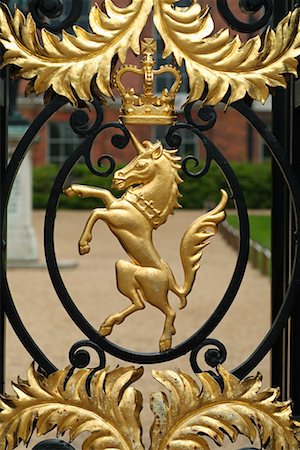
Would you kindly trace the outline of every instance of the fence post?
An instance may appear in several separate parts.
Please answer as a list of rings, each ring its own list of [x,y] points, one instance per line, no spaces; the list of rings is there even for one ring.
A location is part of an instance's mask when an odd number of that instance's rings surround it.
[[[273,163],[272,171],[273,179],[272,195],[273,200],[272,205],[272,319],[274,320],[281,306],[286,294],[292,270],[293,253],[295,248],[293,214],[290,196],[278,167]],[[300,416],[300,392],[299,383],[300,375],[299,342],[300,336],[299,332],[300,326],[300,308],[296,305],[293,315],[288,325],[272,350],[272,386],[280,386],[284,400],[291,397],[294,399],[296,415]],[[292,81],[286,91],[278,91],[273,100],[273,132],[279,142],[282,146],[296,173],[300,163],[299,152],[299,125],[300,115],[299,110],[300,100],[295,104],[295,95],[300,86]],[[293,0],[275,0],[274,5],[274,20],[277,24],[297,3]]]

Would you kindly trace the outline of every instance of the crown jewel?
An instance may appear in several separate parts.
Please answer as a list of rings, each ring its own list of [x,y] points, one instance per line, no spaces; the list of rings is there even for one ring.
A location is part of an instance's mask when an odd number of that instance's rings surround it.
[[[182,81],[181,75],[178,69],[171,65],[166,65],[162,66],[158,69],[153,69],[155,62],[153,55],[157,49],[157,45],[153,38],[145,38],[142,44],[142,51],[144,56],[141,62],[143,66],[139,68],[133,65],[123,65],[114,73],[112,81],[113,85],[119,92],[122,98],[121,114],[121,118],[124,123],[133,124],[145,124],[145,121],[150,124],[168,125],[174,123],[176,119],[176,113],[174,104],[175,96],[179,89]],[[159,96],[154,93],[154,76],[159,75],[164,73],[171,73],[174,78],[174,82],[170,89],[164,88]],[[136,94],[134,87],[125,88],[121,78],[126,74],[137,74],[143,76],[143,92],[140,96]]]

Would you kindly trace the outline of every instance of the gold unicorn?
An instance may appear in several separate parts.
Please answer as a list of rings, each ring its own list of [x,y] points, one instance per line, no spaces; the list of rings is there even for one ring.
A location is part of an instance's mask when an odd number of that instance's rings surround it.
[[[79,251],[81,255],[89,253],[93,227],[99,219],[104,221],[130,257],[131,261],[118,260],[116,264],[116,276],[118,290],[131,301],[131,305],[120,312],[108,316],[101,326],[99,332],[103,336],[109,335],[115,325],[123,322],[125,318],[134,312],[145,308],[145,301],[161,310],[166,315],[163,332],[158,345],[161,352],[171,349],[172,337],[175,333],[174,322],[176,315],[168,301],[168,292],[171,291],[180,298],[180,310],[187,305],[187,296],[191,292],[204,247],[208,244],[207,240],[217,232],[217,224],[224,220],[228,194],[221,189],[221,200],[214,209],[196,219],[187,229],[181,241],[180,252],[185,279],[182,288],[178,285],[170,267],[160,256],[153,244],[152,237],[153,230],[166,222],[168,217],[179,206],[178,199],[181,195],[177,186],[183,181],[178,174],[180,157],[176,156],[177,150],[165,150],[160,141],[153,143],[149,141],[139,142],[131,132],[131,138],[138,155],[126,166],[114,174],[112,186],[119,190],[126,190],[121,198],[117,198],[108,190],[102,188],[73,184],[64,191],[67,196],[94,197],[102,200],[107,208],[94,208],[87,221],[79,242]]]

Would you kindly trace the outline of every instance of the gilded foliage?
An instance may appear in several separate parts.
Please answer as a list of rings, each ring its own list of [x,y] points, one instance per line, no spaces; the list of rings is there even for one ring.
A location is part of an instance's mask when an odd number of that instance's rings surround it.
[[[105,369],[98,372],[92,376],[90,384],[90,394],[86,388],[86,383],[91,375],[91,370],[85,369],[79,370],[67,380],[69,368],[53,373],[47,379],[39,374],[32,365],[28,372],[28,381],[23,381],[19,379],[17,384],[13,384],[13,388],[16,395],[2,397],[0,406],[2,410],[0,414],[0,449],[13,450],[22,441],[27,445],[35,428],[40,437],[56,427],[58,436],[68,431],[70,442],[85,431],[91,433],[84,441],[82,450],[100,450],[108,448],[142,450],[139,416],[142,402],[140,393],[133,388],[128,386],[138,379],[142,375],[143,369],[125,368],[120,368],[110,372]]]
[[[202,449],[209,450],[208,438],[221,446],[224,442],[225,435],[229,437],[232,442],[236,442],[239,433],[245,436],[253,443],[258,435],[263,449],[268,445],[273,450],[294,450],[300,446],[295,434],[300,431],[299,424],[291,421],[291,402],[278,402],[279,389],[272,389],[261,391],[261,379],[260,375],[240,381],[221,367],[219,367],[219,372],[225,386],[221,389],[219,384],[208,372],[197,375],[202,384],[201,392],[196,382],[188,375],[180,371],[153,371],[154,378],[167,388],[170,393],[170,399],[162,392],[153,394],[151,400],[151,407],[155,417],[151,432],[152,442],[152,450],[161,450],[165,449],[174,450]]]
[[[54,34],[43,29],[39,37],[35,23],[30,13],[25,17],[19,9],[15,8],[14,18],[12,17],[7,6],[1,4],[0,12],[1,42],[6,50],[4,58],[4,64],[13,64],[21,68],[19,75],[26,79],[35,79],[32,89],[37,94],[44,93],[51,87],[55,92],[68,98],[74,106],[78,103],[74,91],[80,99],[87,101],[92,100],[91,85],[93,78],[100,92],[108,96],[112,96],[110,85],[112,58],[117,55],[124,64],[128,48],[132,49],[138,55],[140,51],[139,38],[152,7],[152,2],[134,0],[126,7],[120,8],[115,5],[112,0],[105,0],[106,13],[96,5],[91,8],[89,19],[92,34],[77,26],[73,27],[75,36],[64,31],[61,40]]]
[[[189,80],[190,88],[189,102],[199,99],[203,93],[207,82],[208,92],[203,104],[215,105],[222,100],[226,93],[230,90],[228,104],[243,98],[247,92],[253,99],[264,102],[270,93],[268,87],[286,87],[286,82],[283,74],[290,73],[297,75],[297,58],[300,54],[300,27],[299,23],[300,9],[296,9],[281,21],[275,31],[268,28],[264,39],[257,35],[243,44],[238,36],[232,38],[227,30],[222,30],[209,37],[211,29],[211,19],[206,9],[201,18],[197,13],[198,2],[194,0],[189,8],[172,7],[173,0],[157,0],[157,5],[154,16],[154,22],[165,44],[165,57],[172,53],[180,66],[184,59]]]
[[[65,96],[76,106],[78,97],[86,102],[92,100],[94,95],[112,96],[111,85],[112,60],[116,54],[124,64],[128,49],[132,49],[135,54],[140,54],[139,37],[152,10],[154,23],[165,44],[164,57],[173,54],[180,67],[184,61],[189,79],[190,93],[188,101],[199,100],[207,84],[208,90],[204,103],[215,105],[229,92],[228,103],[241,99],[248,93],[253,99],[264,102],[270,93],[268,87],[287,86],[283,74],[290,73],[297,75],[297,58],[300,54],[300,39],[299,24],[300,8],[296,9],[280,22],[276,30],[268,29],[264,38],[257,36],[243,44],[238,36],[232,38],[227,30],[222,30],[211,36],[214,25],[208,7],[202,8],[197,0],[193,0],[189,7],[177,7],[175,0],[132,0],[128,6],[121,8],[117,7],[112,0],[105,0],[105,7],[101,9],[96,5],[92,7],[89,18],[91,33],[78,26],[73,27],[75,35],[64,32],[61,39],[44,29],[38,35],[35,23],[29,13],[26,18],[17,7],[13,18],[7,7],[2,4],[0,10],[1,42],[6,50],[4,57],[4,65],[13,64],[20,67],[19,75],[33,81],[28,92],[33,91],[37,94],[43,93],[51,88],[57,93]]]
[[[55,372],[47,378],[37,372],[32,364],[28,372],[28,381],[19,380],[13,387],[15,395],[0,397],[0,449],[13,450],[20,443],[28,444],[34,431],[41,437],[56,427],[58,437],[68,432],[70,443],[83,432],[88,432],[83,441],[83,450],[102,450],[112,448],[116,450],[140,450],[144,448],[141,442],[141,425],[139,419],[142,403],[142,395],[130,385],[142,376],[143,369],[127,368],[119,368],[110,372],[106,368],[95,373],[90,369],[81,369],[70,376],[69,368]],[[153,371],[154,378],[160,382],[170,393],[169,400],[166,394],[159,392],[152,394],[151,407],[155,417],[151,432],[151,450],[186,450],[190,449],[209,450],[209,444],[213,441],[222,447],[227,435],[234,444],[239,434],[246,436],[253,443],[258,435],[263,449],[268,446],[273,450],[295,450],[299,448],[300,436],[300,424],[291,419],[291,402],[278,402],[279,389],[270,389],[261,391],[261,376],[257,376],[240,381],[222,368],[218,368],[223,384],[223,389],[211,375],[204,373],[197,375],[203,385],[201,390],[193,378],[180,371]]]
[[[173,53],[179,66],[185,61],[190,87],[189,102],[200,98],[207,84],[208,92],[204,102],[214,106],[230,91],[228,103],[241,99],[248,93],[253,99],[264,102],[270,93],[268,87],[286,86],[285,73],[297,74],[297,57],[300,53],[300,43],[299,22],[300,8],[296,9],[280,22],[276,30],[268,29],[263,40],[259,35],[243,44],[238,36],[231,38],[228,30],[222,30],[211,36],[213,29],[213,22],[208,8],[202,8],[196,0],[188,7],[176,7],[173,0],[133,0],[127,7],[119,8],[110,0],[105,0],[105,9],[101,9],[96,5],[92,7],[89,19],[92,34],[78,26],[74,26],[75,36],[64,32],[61,40],[55,35],[43,29],[38,37],[35,23],[29,13],[26,18],[17,7],[13,18],[6,6],[2,4],[0,10],[1,42],[6,50],[4,64],[13,64],[21,68],[19,74],[25,79],[34,79],[31,89],[37,94],[44,93],[51,87],[56,93],[66,96],[75,106],[78,98],[90,102],[98,89],[104,95],[111,96],[111,72],[112,60],[116,54],[124,64],[128,49],[132,49],[135,54],[140,54],[139,38],[153,7],[153,20],[165,44],[164,58]],[[91,93],[91,82],[95,87]]]

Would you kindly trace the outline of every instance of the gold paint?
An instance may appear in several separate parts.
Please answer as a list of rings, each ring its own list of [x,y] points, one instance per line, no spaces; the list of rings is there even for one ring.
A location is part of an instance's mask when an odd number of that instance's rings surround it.
[[[68,432],[70,442],[83,433],[88,432],[90,436],[84,437],[83,450],[95,449],[100,450],[111,448],[122,450],[140,450],[144,448],[141,442],[141,428],[139,418],[139,414],[142,408],[142,398],[140,392],[129,386],[142,376],[143,368],[120,368],[109,372],[106,368],[93,374],[90,369],[81,369],[70,376],[70,368],[54,372],[47,378],[40,374],[32,365],[28,372],[28,380],[24,381],[19,379],[17,383],[12,383],[15,396],[1,396],[0,429],[0,450],[14,450],[22,441],[27,446],[35,429],[38,436],[44,435],[56,427],[58,437]],[[88,381],[91,376],[90,393],[87,392],[86,384]]]
[[[127,7],[120,8],[115,5],[112,0],[105,0],[105,7],[106,13],[96,4],[92,7],[89,16],[89,22],[92,33],[86,31],[78,25],[73,27],[75,36],[64,31],[61,40],[54,34],[43,29],[38,39],[36,25],[30,13],[25,17],[17,7],[13,18],[6,4],[1,4],[0,12],[1,42],[6,50],[4,58],[4,65],[13,64],[21,68],[19,75],[26,79],[36,78],[29,86],[28,92],[44,93],[51,88],[54,92],[68,98],[73,105],[77,106],[78,98],[90,102],[98,89],[91,90],[91,84],[94,77],[96,86],[102,94],[112,97],[111,86],[111,71],[112,59],[116,55],[124,64],[128,48],[136,54],[140,53],[139,37],[153,6],[151,1],[132,0]]]
[[[175,96],[181,85],[181,75],[179,71],[171,65],[162,66],[158,69],[153,69],[155,62],[153,55],[157,50],[155,41],[151,38],[145,38],[142,44],[142,51],[145,56],[142,60],[142,68],[137,68],[137,66],[125,65],[115,72],[113,76],[113,86],[120,92],[122,100],[121,117],[124,124],[155,124],[164,125],[173,124],[176,120],[176,113],[174,105]],[[144,92],[140,97],[136,94],[133,87],[126,89],[122,82],[122,76],[130,74],[143,75],[143,84]],[[164,88],[160,96],[155,95],[154,77],[164,73],[171,73],[174,78],[174,82],[170,89]]]
[[[241,381],[232,375],[220,366],[218,370],[224,384],[223,390],[217,381],[209,374],[204,372],[197,375],[202,385],[201,390],[192,377],[180,371],[153,371],[154,378],[162,384],[169,392],[169,398],[162,392],[151,394],[151,408],[155,416],[154,422],[151,429],[152,450],[178,449],[183,450],[202,449],[209,450],[211,441],[220,446],[227,443],[226,435],[234,444],[240,434],[246,436],[252,443],[259,437],[263,449],[269,440],[268,448],[275,450],[297,450],[300,445],[300,423],[292,420],[291,401],[279,402],[279,389],[269,389],[261,391],[262,378],[260,374],[255,377],[250,377]]]
[[[111,0],[105,0],[105,6],[102,10],[96,5],[91,8],[89,20],[92,32],[88,32],[78,26],[74,26],[75,36],[64,32],[61,40],[55,35],[43,29],[38,37],[35,23],[29,13],[26,18],[17,7],[13,18],[5,5],[1,4],[0,12],[1,42],[5,49],[3,65],[12,64],[20,68],[19,75],[24,78],[32,80],[27,91],[39,94],[47,92],[51,88],[54,92],[67,97],[75,107],[79,98],[85,101],[90,101],[100,93],[112,97],[111,84],[111,72],[113,56],[117,55],[123,65],[129,48],[137,55],[140,54],[139,38],[152,10],[154,23],[165,44],[164,57],[173,54],[178,65],[182,66],[184,60],[189,80],[190,92],[188,101],[198,100],[202,96],[206,84],[208,89],[204,104],[215,105],[221,101],[230,88],[229,104],[242,98],[247,94],[254,99],[264,103],[270,93],[268,87],[287,87],[284,75],[289,73],[297,75],[297,58],[300,54],[300,7],[296,9],[280,22],[276,30],[268,29],[264,37],[256,36],[243,44],[238,36],[231,38],[228,30],[222,30],[211,36],[214,25],[208,7],[202,8],[196,0],[188,7],[174,7],[175,0],[133,0],[127,7],[119,8]],[[130,91],[124,109],[129,108],[129,103],[137,101],[134,92]],[[94,86],[90,85],[95,77]]]
[[[228,195],[223,189],[220,203],[212,210],[195,220],[187,229],[181,241],[180,253],[185,279],[183,287],[178,285],[170,267],[160,256],[153,244],[152,232],[165,222],[174,209],[180,207],[178,200],[180,196],[178,186],[182,181],[178,173],[180,157],[175,156],[177,150],[170,151],[163,149],[161,142],[152,143],[146,140],[141,144],[131,132],[132,139],[138,155],[125,167],[114,174],[113,187],[119,190],[127,189],[120,199],[114,197],[112,193],[106,189],[81,185],[72,185],[64,191],[67,196],[94,197],[101,199],[107,208],[95,208],[88,219],[79,242],[79,250],[82,255],[89,252],[93,226],[99,220],[103,220],[118,239],[130,258],[131,262],[120,260],[116,264],[117,287],[122,294],[129,298],[132,304],[121,312],[109,316],[102,325],[99,332],[103,336],[109,335],[115,325],[123,322],[125,318],[134,312],[143,309],[146,301],[161,310],[166,317],[163,332],[159,343],[160,351],[171,349],[172,337],[175,333],[174,322],[176,315],[168,301],[168,292],[172,291],[180,299],[180,310],[188,304],[186,298],[191,291],[198,270],[204,247],[208,244],[207,240],[217,232],[217,224],[224,220]]]
[[[55,428],[58,437],[67,434],[70,443],[84,432],[82,450],[104,450],[110,448],[118,450],[143,450],[140,416],[143,401],[142,394],[131,385],[143,375],[143,368],[119,368],[110,372],[107,368],[97,371],[90,369],[80,369],[73,373],[70,367],[55,372],[47,377],[39,373],[32,364],[28,371],[28,379],[24,381],[20,379],[13,385],[14,395],[0,396],[0,450],[13,450],[22,442],[27,446],[30,442],[33,432],[42,437]],[[279,389],[261,390],[262,379],[260,375],[240,381],[220,366],[218,371],[224,385],[223,389],[209,373],[199,373],[196,380],[202,383],[201,389],[192,377],[180,371],[153,371],[153,375],[169,392],[169,397],[161,392],[152,393],[150,405],[154,415],[154,420],[151,430],[151,450],[179,449],[183,450],[202,449],[209,450],[212,442],[221,446],[228,443],[227,436],[234,444],[240,434],[246,436],[252,444],[259,437],[263,449],[269,439],[269,447],[273,450],[295,450],[299,448],[300,437],[300,423],[292,419],[291,402],[278,402]]]
[[[243,98],[247,94],[253,99],[264,103],[270,93],[268,87],[286,87],[286,81],[283,74],[291,73],[297,76],[297,70],[298,62],[296,58],[300,55],[300,7],[288,14],[278,25],[275,31],[268,27],[264,38],[256,36],[243,43],[238,36],[231,38],[228,29],[220,31],[210,37],[213,26],[208,7],[202,12],[197,0],[193,0],[192,5],[188,8],[173,7],[172,2],[167,0],[157,0],[154,15],[154,23],[165,44],[164,57],[173,54],[177,62],[181,66],[184,59],[189,80],[190,91],[188,102],[197,100],[201,97],[207,84],[208,91],[203,104],[217,105],[230,90],[230,95],[227,101],[227,105]]]

